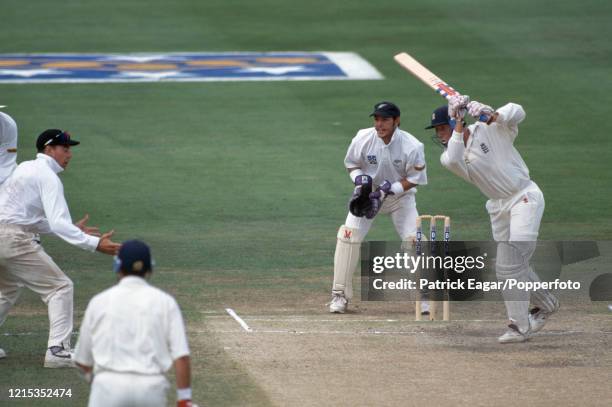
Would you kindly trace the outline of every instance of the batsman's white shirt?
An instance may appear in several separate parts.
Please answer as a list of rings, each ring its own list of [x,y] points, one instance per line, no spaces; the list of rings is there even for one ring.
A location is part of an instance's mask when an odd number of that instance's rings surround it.
[[[17,161],[17,126],[14,120],[7,114],[0,112],[0,186],[7,179],[17,166],[16,159]]]
[[[417,185],[427,185],[427,178],[425,164],[424,146],[412,135],[398,128],[395,131],[389,144],[385,144],[378,135],[374,127],[357,131],[357,135],[353,138],[346,155],[344,162],[346,168],[359,168],[366,174],[371,176],[375,185],[381,185],[386,179],[392,183],[405,178],[410,182]],[[392,200],[407,194],[415,195],[417,188],[412,188],[398,196],[388,196]]]
[[[74,360],[81,364],[94,367],[94,375],[103,372],[128,373],[146,375],[162,375],[171,368],[174,360],[189,355],[189,351],[183,319],[178,305],[172,296],[149,284],[143,278],[135,276],[125,276],[114,286],[93,297],[87,308],[81,325],[79,337],[75,350]]]
[[[38,153],[35,160],[22,162],[0,188],[0,223],[22,226],[30,232],[44,234],[53,233],[69,243],[86,250],[95,251],[100,238],[86,234],[73,224],[64,195],[63,185],[58,175],[63,169],[52,157]]]
[[[511,197],[530,186],[531,182],[527,166],[513,144],[518,134],[518,124],[524,120],[525,112],[519,104],[509,103],[497,110],[498,116],[495,122],[489,125],[479,122],[469,126],[470,135],[465,146],[462,134],[454,133],[448,143],[448,147],[441,156],[441,164],[455,174],[478,187],[482,193],[490,199],[506,199]]]

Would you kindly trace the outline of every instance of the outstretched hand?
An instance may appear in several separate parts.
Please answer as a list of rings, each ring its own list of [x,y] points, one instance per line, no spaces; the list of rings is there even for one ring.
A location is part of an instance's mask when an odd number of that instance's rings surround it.
[[[82,219],[75,223],[76,226],[85,233],[92,236],[100,237],[102,235],[101,234],[98,227],[91,227],[87,226],[87,222],[89,221],[89,214],[86,214]]]
[[[120,243],[113,242],[111,239],[114,233],[114,230],[110,230],[112,231],[102,234],[101,236],[96,250],[105,254],[112,255],[116,255],[121,247]]]

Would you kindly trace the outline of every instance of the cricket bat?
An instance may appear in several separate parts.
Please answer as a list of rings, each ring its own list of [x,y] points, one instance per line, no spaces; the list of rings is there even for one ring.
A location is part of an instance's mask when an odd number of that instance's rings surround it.
[[[459,94],[459,92],[449,85],[407,53],[403,52],[394,56],[395,61],[401,66],[443,97],[448,100],[452,96]],[[479,120],[485,122],[490,118],[484,114],[480,116]]]

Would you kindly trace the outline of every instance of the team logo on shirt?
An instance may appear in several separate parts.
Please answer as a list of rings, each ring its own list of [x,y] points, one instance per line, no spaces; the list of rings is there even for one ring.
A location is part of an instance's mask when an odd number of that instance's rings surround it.
[[[377,164],[377,160],[376,155],[367,155],[367,159],[369,164],[373,164],[373,165]]]
[[[480,146],[481,150],[486,154],[490,151],[488,147],[485,143],[481,143]]]

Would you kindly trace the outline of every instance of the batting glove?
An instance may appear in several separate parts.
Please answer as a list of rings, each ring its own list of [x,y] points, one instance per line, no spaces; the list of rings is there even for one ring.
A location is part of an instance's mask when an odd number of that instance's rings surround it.
[[[466,113],[466,106],[470,103],[470,99],[468,95],[455,95],[450,97],[448,105],[448,111],[449,117],[457,119],[463,119]]]
[[[467,104],[468,114],[473,117],[478,119],[482,116],[490,117],[494,113],[494,109],[490,106],[481,103],[476,101],[472,101]]]

